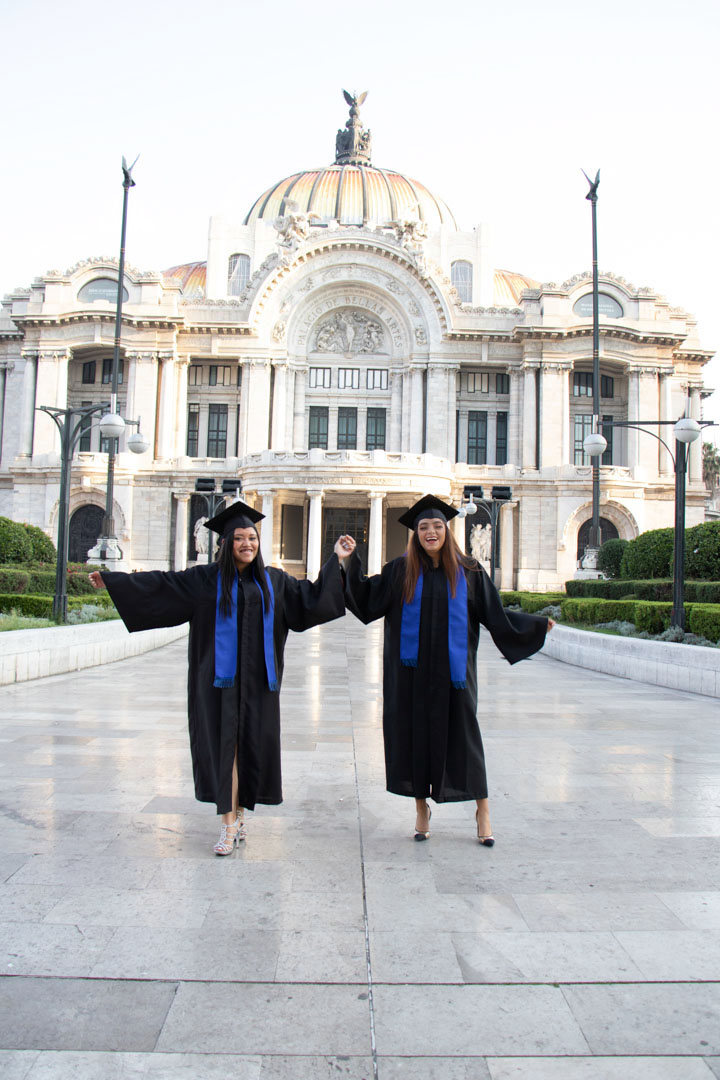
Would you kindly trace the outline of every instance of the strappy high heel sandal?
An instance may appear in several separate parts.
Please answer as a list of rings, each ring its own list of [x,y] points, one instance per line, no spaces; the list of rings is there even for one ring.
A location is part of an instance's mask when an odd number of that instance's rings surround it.
[[[416,827],[414,833],[414,837],[415,841],[424,841],[430,838],[430,831],[424,832],[418,831]],[[428,808],[428,825],[432,815],[432,810]]]
[[[218,842],[214,845],[213,850],[216,855],[224,856],[231,854],[234,849],[235,845],[239,843],[246,838],[246,833],[243,816],[243,812],[238,812],[235,821],[229,824],[222,823],[220,836]]]
[[[479,830],[478,813],[476,810],[475,819],[476,817],[477,835],[477,839],[480,844],[489,848],[493,847],[495,843],[494,837],[492,834],[486,835],[482,835]]]

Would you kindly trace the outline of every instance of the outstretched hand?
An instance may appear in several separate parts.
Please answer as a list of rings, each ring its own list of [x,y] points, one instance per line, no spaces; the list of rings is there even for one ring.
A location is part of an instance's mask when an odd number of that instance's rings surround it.
[[[100,571],[94,571],[89,574],[89,579],[92,584],[94,588],[99,589],[105,588],[104,582],[101,575]]]
[[[334,547],[334,551],[341,563],[346,561],[352,554],[355,550],[356,546],[356,542],[352,536],[346,535],[342,535],[337,541]]]

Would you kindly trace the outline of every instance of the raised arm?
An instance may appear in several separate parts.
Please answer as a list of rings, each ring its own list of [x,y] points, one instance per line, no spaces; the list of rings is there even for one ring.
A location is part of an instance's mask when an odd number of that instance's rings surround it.
[[[94,572],[90,577],[94,587],[106,587],[123,621],[130,632],[177,625],[190,620],[198,605],[204,602],[214,603],[214,567],[196,567],[189,570],[178,572],[151,571],[131,574],[111,571]]]
[[[363,573],[361,561],[353,546],[353,551],[350,557],[344,561],[345,579],[345,598],[347,607],[362,623],[367,624],[385,616],[391,607],[394,590],[398,587],[395,561],[386,564],[379,575],[368,577]]]
[[[513,664],[530,656],[542,648],[549,625],[549,621],[546,617],[527,614],[523,612],[509,612],[504,609],[499,592],[480,566],[477,570],[471,570],[468,576],[471,583],[468,593],[471,611],[475,618],[488,629],[496,646],[506,659]]]
[[[306,580],[298,580],[288,574],[282,573],[283,591],[283,616],[288,629],[299,632],[320,624],[331,621],[345,614],[345,606],[343,590],[343,581],[338,556],[334,553],[321,569],[318,577],[314,582]],[[273,570],[273,575],[281,572]]]

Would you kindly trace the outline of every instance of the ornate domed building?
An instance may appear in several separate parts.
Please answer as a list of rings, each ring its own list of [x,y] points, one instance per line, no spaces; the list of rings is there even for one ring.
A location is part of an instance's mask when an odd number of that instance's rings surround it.
[[[416,179],[372,164],[371,139],[358,114],[364,96],[346,95],[351,116],[337,135],[335,163],[290,175],[266,189],[238,221],[217,217],[210,222],[207,263],[193,262],[158,273],[125,268],[120,405],[124,417],[139,418],[150,449],[142,456],[127,454],[121,440],[115,474],[115,523],[126,568],[178,568],[207,557],[198,521],[207,511],[196,480],[241,482],[244,497],[267,515],[262,530],[263,555],[296,575],[314,575],[340,532],[355,534],[370,572],[404,549],[407,534],[397,519],[416,498],[429,491],[456,503],[504,488],[497,526],[498,581],[505,587],[551,589],[573,575],[588,536],[592,472],[582,449],[592,416],[591,277],[582,273],[557,286],[493,268],[485,226],[462,232],[445,202]],[[56,531],[60,474],[57,430],[36,407],[98,404],[109,397],[118,263],[101,257],[43,276],[4,300],[0,329],[0,513]],[[702,368],[712,354],[699,346],[694,319],[653,292],[605,273],[600,280],[601,396],[603,421],[701,415]],[[607,427],[608,443],[601,470],[601,514],[604,536],[630,537],[673,521],[673,462],[660,444],[632,430]],[[70,499],[71,556],[82,559],[99,534],[103,515],[108,446],[93,425],[83,431],[73,469]],[[704,494],[699,443],[690,453],[688,523],[702,520]],[[480,541],[485,509],[456,522],[466,541]]]

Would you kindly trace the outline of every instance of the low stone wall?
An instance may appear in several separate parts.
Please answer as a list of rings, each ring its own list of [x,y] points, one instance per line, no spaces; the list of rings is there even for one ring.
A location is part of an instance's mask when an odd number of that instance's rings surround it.
[[[720,649],[646,640],[577,630],[566,626],[556,625],[546,639],[543,654],[563,662],[633,680],[720,698]]]
[[[130,634],[120,620],[81,625],[0,632],[0,686],[109,663],[146,652],[179,639],[189,633],[187,624],[176,627],[145,631]]]

